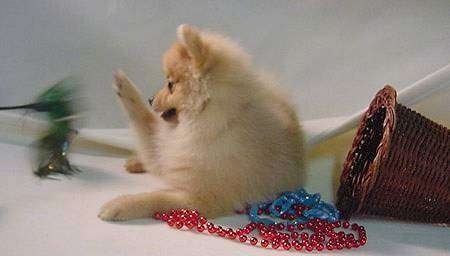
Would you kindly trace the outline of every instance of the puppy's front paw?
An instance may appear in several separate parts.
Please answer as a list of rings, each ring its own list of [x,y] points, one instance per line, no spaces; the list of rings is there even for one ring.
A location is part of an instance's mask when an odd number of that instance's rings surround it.
[[[108,202],[102,206],[98,215],[99,218],[105,221],[122,221],[134,219],[147,217],[151,215],[149,211],[147,212],[134,200],[132,195],[124,195],[116,198]]]
[[[139,91],[136,87],[125,74],[122,70],[118,70],[114,72],[114,76],[115,80],[113,84],[113,87],[121,101],[125,104],[132,103],[130,104],[135,104],[140,102],[141,100],[141,95]]]

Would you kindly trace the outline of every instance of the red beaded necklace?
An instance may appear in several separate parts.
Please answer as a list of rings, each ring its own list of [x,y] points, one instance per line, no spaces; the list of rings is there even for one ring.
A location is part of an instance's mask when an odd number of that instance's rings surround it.
[[[293,225],[285,225],[281,223],[267,226],[261,223],[256,223],[252,222],[239,229],[234,230],[230,228],[226,229],[210,222],[196,210],[180,209],[165,213],[155,213],[154,218],[165,222],[170,226],[180,229],[184,227],[190,230],[201,232],[207,231],[211,235],[215,235],[232,240],[237,240],[242,243],[249,243],[254,246],[259,246],[265,248],[281,249],[288,250],[294,249],[298,251],[304,250],[311,251],[315,250],[320,251],[325,249],[330,250],[337,250],[357,248],[366,244],[367,238],[365,228],[355,223],[351,224],[347,221],[343,221],[329,222],[325,220],[315,219],[311,219],[304,223]],[[261,238],[259,239],[254,236],[249,236],[252,232],[256,232]],[[349,229],[352,231],[345,233],[344,230]],[[337,227],[343,230],[336,231]]]

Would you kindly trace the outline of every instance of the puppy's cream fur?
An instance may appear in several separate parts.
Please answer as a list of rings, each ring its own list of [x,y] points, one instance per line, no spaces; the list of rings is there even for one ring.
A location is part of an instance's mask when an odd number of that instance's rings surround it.
[[[140,93],[123,72],[119,71],[115,74],[115,89],[130,121],[130,125],[137,135],[138,143],[136,159],[130,159],[127,166],[130,171],[139,172],[141,167],[150,172],[161,177],[171,185],[172,189],[153,192],[121,196],[105,204],[99,213],[99,217],[104,220],[124,220],[147,217],[158,211],[162,212],[177,208],[186,208],[197,209],[208,217],[213,217],[231,213],[235,210],[242,209],[248,204],[272,198],[282,191],[293,190],[300,186],[304,167],[304,152],[303,137],[294,108],[273,84],[252,66],[249,57],[237,44],[222,36],[212,33],[207,33],[186,25],[181,25],[177,30],[178,39],[163,56],[163,66],[167,80],[163,88],[155,95],[151,108],[142,101]],[[170,109],[176,110],[174,115],[164,115]]]

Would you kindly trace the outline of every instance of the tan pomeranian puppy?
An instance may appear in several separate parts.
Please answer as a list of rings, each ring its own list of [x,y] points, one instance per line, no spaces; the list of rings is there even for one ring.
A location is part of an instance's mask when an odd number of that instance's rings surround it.
[[[304,167],[304,148],[303,137],[294,107],[286,99],[277,87],[253,67],[247,54],[234,42],[218,34],[204,32],[187,25],[180,25],[177,31],[178,39],[163,56],[163,67],[166,77],[165,85],[150,101],[150,109],[142,99],[139,91],[122,71],[116,72],[114,87],[121,103],[130,120],[130,125],[137,137],[136,159],[129,160],[126,166],[129,171],[136,172],[142,169],[159,176],[170,184],[171,189],[130,195],[123,195],[105,204],[100,210],[99,217],[104,220],[116,221],[147,217],[156,212],[166,212],[172,209],[183,208],[195,209],[210,218],[232,213],[253,203],[274,198],[281,192],[297,189],[301,184]]]

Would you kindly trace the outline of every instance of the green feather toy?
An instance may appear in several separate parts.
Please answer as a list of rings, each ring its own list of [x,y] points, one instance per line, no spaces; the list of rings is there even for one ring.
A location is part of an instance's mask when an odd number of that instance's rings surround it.
[[[44,113],[49,123],[49,127],[45,135],[31,145],[36,151],[36,166],[33,171],[38,177],[55,179],[54,175],[58,174],[69,175],[80,171],[69,163],[67,156],[70,144],[72,139],[77,133],[72,127],[73,121],[76,117],[74,98],[77,83],[75,78],[67,78],[52,86],[41,94],[34,103],[24,105],[4,107],[0,107],[0,110],[23,109],[30,109],[35,111]]]

